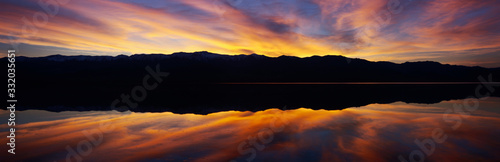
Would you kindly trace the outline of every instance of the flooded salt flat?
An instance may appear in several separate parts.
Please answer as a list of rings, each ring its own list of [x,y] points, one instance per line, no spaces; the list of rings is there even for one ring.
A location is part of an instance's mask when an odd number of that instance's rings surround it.
[[[16,156],[16,160],[64,161],[68,160],[101,161],[109,160],[118,161],[152,161],[159,160],[166,161],[271,161],[395,161],[401,158],[410,161],[423,159],[437,161],[476,160],[499,160],[498,149],[500,132],[497,128],[500,123],[500,98],[491,97],[483,100],[470,99],[445,101],[434,104],[410,104],[399,102],[388,104],[371,104],[366,106],[349,108],[341,110],[314,110],[306,108],[293,109],[275,108],[255,112],[245,111],[223,111],[205,115],[189,114],[177,114],[169,112],[155,113],[146,113],[103,111],[76,112],[66,111],[57,113],[38,110],[17,111],[16,140],[16,153],[24,156]],[[8,136],[7,124],[2,124],[0,136]],[[0,116],[7,117],[8,111],[0,110]],[[1,143],[8,143],[6,138],[2,138]],[[8,156],[2,152],[2,157]]]

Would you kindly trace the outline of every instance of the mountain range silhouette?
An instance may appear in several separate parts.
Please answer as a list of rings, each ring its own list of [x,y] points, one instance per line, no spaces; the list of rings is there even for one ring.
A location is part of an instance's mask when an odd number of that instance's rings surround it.
[[[500,81],[500,68],[489,68],[442,64],[437,62],[408,62],[399,64],[388,62],[373,62],[361,59],[352,59],[341,56],[315,56],[303,58],[290,56],[270,57],[255,54],[249,55],[223,55],[206,52],[182,53],[166,54],[145,54],[110,56],[71,56],[55,55],[43,57],[16,57],[16,95],[22,102],[18,105],[19,109],[41,109],[55,111],[78,110],[109,110],[110,103],[124,93],[130,93],[133,87],[142,84],[144,76],[149,73],[144,68],[148,66],[154,68],[158,65],[160,70],[170,74],[157,88],[149,92],[145,101],[141,102],[139,107],[131,111],[163,111],[205,113],[227,110],[256,110],[282,107],[286,105],[290,108],[340,109],[355,106],[361,106],[373,103],[389,103],[398,101],[422,103],[435,103],[443,100],[460,99],[474,94],[476,85],[471,83],[448,85],[410,85],[393,84],[387,85],[292,85],[295,83],[376,82],[457,82],[479,82],[479,75],[494,82]],[[277,83],[288,83],[288,85],[266,85],[270,82]],[[8,62],[6,58],[2,58],[2,62]],[[498,96],[498,91],[490,95]],[[244,82],[248,85],[237,85]],[[257,86],[253,83],[264,83]]]

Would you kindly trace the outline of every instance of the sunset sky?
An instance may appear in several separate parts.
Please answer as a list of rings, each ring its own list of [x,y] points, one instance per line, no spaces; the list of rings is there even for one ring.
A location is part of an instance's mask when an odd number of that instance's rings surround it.
[[[409,61],[437,61],[450,64],[491,67],[500,67],[500,1],[496,0],[311,0],[151,0],[146,2],[141,0],[43,0],[40,1],[56,3],[58,7],[39,5],[37,0],[1,0],[0,5],[0,48],[5,49],[12,48],[11,42],[18,42],[18,53],[23,56],[45,56],[54,54],[73,55],[111,55],[145,53],[163,53],[205,51],[226,54],[260,54],[270,56],[289,55],[303,57],[315,55],[340,55],[365,59],[373,61],[391,61],[399,63]]]

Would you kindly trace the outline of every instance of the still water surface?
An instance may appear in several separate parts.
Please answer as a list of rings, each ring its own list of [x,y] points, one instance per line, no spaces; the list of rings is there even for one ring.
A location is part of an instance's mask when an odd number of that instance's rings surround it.
[[[427,161],[500,161],[500,141],[500,98],[491,97],[483,100],[457,100],[445,101],[435,104],[410,104],[399,102],[388,104],[372,104],[361,107],[354,107],[341,110],[315,110],[304,108],[290,110],[274,108],[256,112],[245,111],[224,111],[206,115],[188,114],[177,114],[169,112],[157,113],[142,113],[109,111],[65,112],[58,113],[38,110],[17,111],[16,142],[16,159],[10,160],[39,161],[64,161],[68,158],[73,161],[81,158],[84,161],[260,161],[399,161],[399,157],[406,160],[423,158]],[[8,158],[6,143],[8,138],[0,138],[2,145],[1,162]],[[0,125],[0,136],[4,137],[8,136],[8,127],[6,123]],[[7,119],[8,114],[7,110],[0,110],[0,118]]]

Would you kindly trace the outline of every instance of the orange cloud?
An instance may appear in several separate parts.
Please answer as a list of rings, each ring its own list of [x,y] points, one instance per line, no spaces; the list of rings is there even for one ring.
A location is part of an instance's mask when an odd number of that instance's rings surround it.
[[[500,4],[494,1],[420,1],[412,2],[400,1],[403,8],[400,13],[392,14],[386,24],[381,25],[377,15],[383,20],[387,9],[388,1],[382,0],[345,1],[337,0],[287,1],[280,0],[264,1],[234,1],[216,0],[210,1],[200,0],[188,1],[170,0],[158,5],[153,2],[137,2],[133,0],[113,1],[72,1],[59,7],[59,12],[54,16],[49,16],[45,25],[33,24],[38,32],[34,33],[29,30],[25,35],[21,30],[27,25],[23,18],[34,24],[33,15],[46,12],[33,1],[28,0],[15,2],[0,2],[9,9],[0,11],[3,20],[0,24],[0,43],[10,44],[8,37],[14,37],[20,43],[86,51],[96,51],[105,55],[111,53],[163,53],[203,51],[233,54],[246,53],[256,53],[270,56],[289,55],[304,57],[315,55],[343,55],[379,61],[437,60],[447,63],[461,63],[469,59],[463,58],[459,60],[445,60],[450,55],[456,55],[483,58],[485,53],[478,55],[468,55],[463,51],[490,48],[499,48],[500,33],[496,30],[500,25],[499,19],[494,16],[499,14],[497,9]],[[485,63],[483,59],[470,64],[480,64],[495,65],[495,63]],[[438,51],[444,54],[435,55]]]

